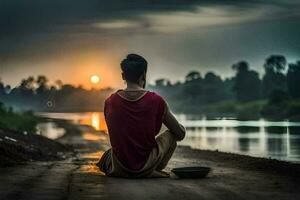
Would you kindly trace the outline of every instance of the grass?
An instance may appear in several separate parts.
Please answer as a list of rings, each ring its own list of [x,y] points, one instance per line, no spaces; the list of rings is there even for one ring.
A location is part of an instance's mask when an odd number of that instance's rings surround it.
[[[12,109],[5,108],[3,104],[0,104],[0,127],[1,129],[5,129],[25,132],[23,131],[35,133],[36,131],[36,126],[39,121],[40,120],[31,113],[33,112],[29,112],[17,113],[12,111]]]
[[[237,104],[237,109],[236,114],[237,112],[237,117],[240,119],[257,119],[261,117],[261,111],[266,104],[267,104],[267,100],[257,100],[259,101],[254,101],[250,102]]]

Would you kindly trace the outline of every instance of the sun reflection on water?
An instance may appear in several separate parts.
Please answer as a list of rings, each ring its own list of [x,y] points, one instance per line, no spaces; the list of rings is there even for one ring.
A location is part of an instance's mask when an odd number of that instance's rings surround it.
[[[101,129],[100,128],[100,118],[99,113],[92,113],[91,116],[91,125],[97,130]]]
[[[106,141],[107,139],[107,135],[91,133],[87,132],[85,132],[83,133],[83,137],[85,140],[92,141]]]
[[[80,120],[79,123],[83,125],[88,125],[92,126],[92,127],[96,129],[94,130],[103,131],[107,133],[107,127],[105,119],[103,112],[89,112],[91,113],[86,113],[86,117]]]

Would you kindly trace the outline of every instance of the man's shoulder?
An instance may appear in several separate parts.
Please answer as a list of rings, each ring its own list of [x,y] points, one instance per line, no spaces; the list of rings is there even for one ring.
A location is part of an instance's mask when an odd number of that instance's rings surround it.
[[[152,91],[148,91],[148,92],[153,99],[161,101],[165,101],[163,97],[159,94],[156,92]]]
[[[105,99],[105,103],[109,102],[110,101],[111,101],[116,98],[117,94],[117,92],[120,90],[117,91],[112,93]]]

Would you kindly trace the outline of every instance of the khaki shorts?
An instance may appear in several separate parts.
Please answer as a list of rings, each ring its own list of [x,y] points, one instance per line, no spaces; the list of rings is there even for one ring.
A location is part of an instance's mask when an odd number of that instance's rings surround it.
[[[112,149],[107,150],[103,155],[97,165],[100,169],[102,171],[108,176],[124,177],[129,178],[134,178],[157,177],[157,171],[164,169],[167,165],[176,147],[176,140],[173,134],[168,130],[156,136],[156,141],[159,148],[154,148],[151,152],[143,168],[137,171],[130,170],[123,166],[121,162],[120,163],[113,153]]]

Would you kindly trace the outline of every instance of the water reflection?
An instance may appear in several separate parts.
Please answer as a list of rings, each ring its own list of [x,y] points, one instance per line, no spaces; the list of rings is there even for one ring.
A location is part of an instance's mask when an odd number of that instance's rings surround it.
[[[37,113],[35,114],[39,116],[46,117],[56,119],[62,119],[69,120],[75,123],[92,126],[95,130],[103,131],[107,132],[107,128],[103,112],[88,112],[86,113]]]
[[[97,134],[88,132],[84,132],[83,134],[83,138],[88,141],[97,141],[97,142],[101,140],[103,141],[107,140],[107,136],[106,138],[103,134]]]
[[[178,115],[179,120],[187,127],[187,137],[179,144],[190,146],[194,148],[215,150],[217,149],[221,151],[238,153],[261,157],[269,157],[286,160],[300,162],[300,122],[278,121],[267,121],[262,119],[254,121],[241,121],[234,119],[214,119],[198,118],[194,116],[191,118],[185,115]],[[107,131],[107,127],[105,121],[104,116],[102,112],[92,112],[88,113],[45,113],[39,114],[51,118],[66,119],[71,120],[76,123],[93,126],[97,130]],[[86,135],[84,136],[89,140],[99,140],[98,136]]]
[[[57,126],[55,123],[51,122],[45,122],[43,123],[39,123],[36,128],[37,128],[37,134],[39,134],[47,137],[51,139],[56,139],[64,135],[65,133],[65,129],[58,127]]]
[[[96,129],[97,130],[103,131],[107,132],[107,128],[103,112],[93,112],[89,113],[85,113],[84,117],[78,120],[78,123],[81,124],[85,125],[89,125]]]
[[[286,160],[300,162],[300,122],[292,122],[284,121],[274,122],[266,121],[262,119],[257,121],[242,121],[231,119],[230,120],[222,119],[207,120],[206,118],[197,118],[193,117],[192,119],[182,115],[178,117],[182,123],[187,127],[187,135],[186,139],[179,143],[182,145],[187,145],[194,148],[225,151],[261,157],[269,157]]]
[[[91,124],[96,130],[100,130],[100,114],[98,113],[92,113],[91,116]]]

